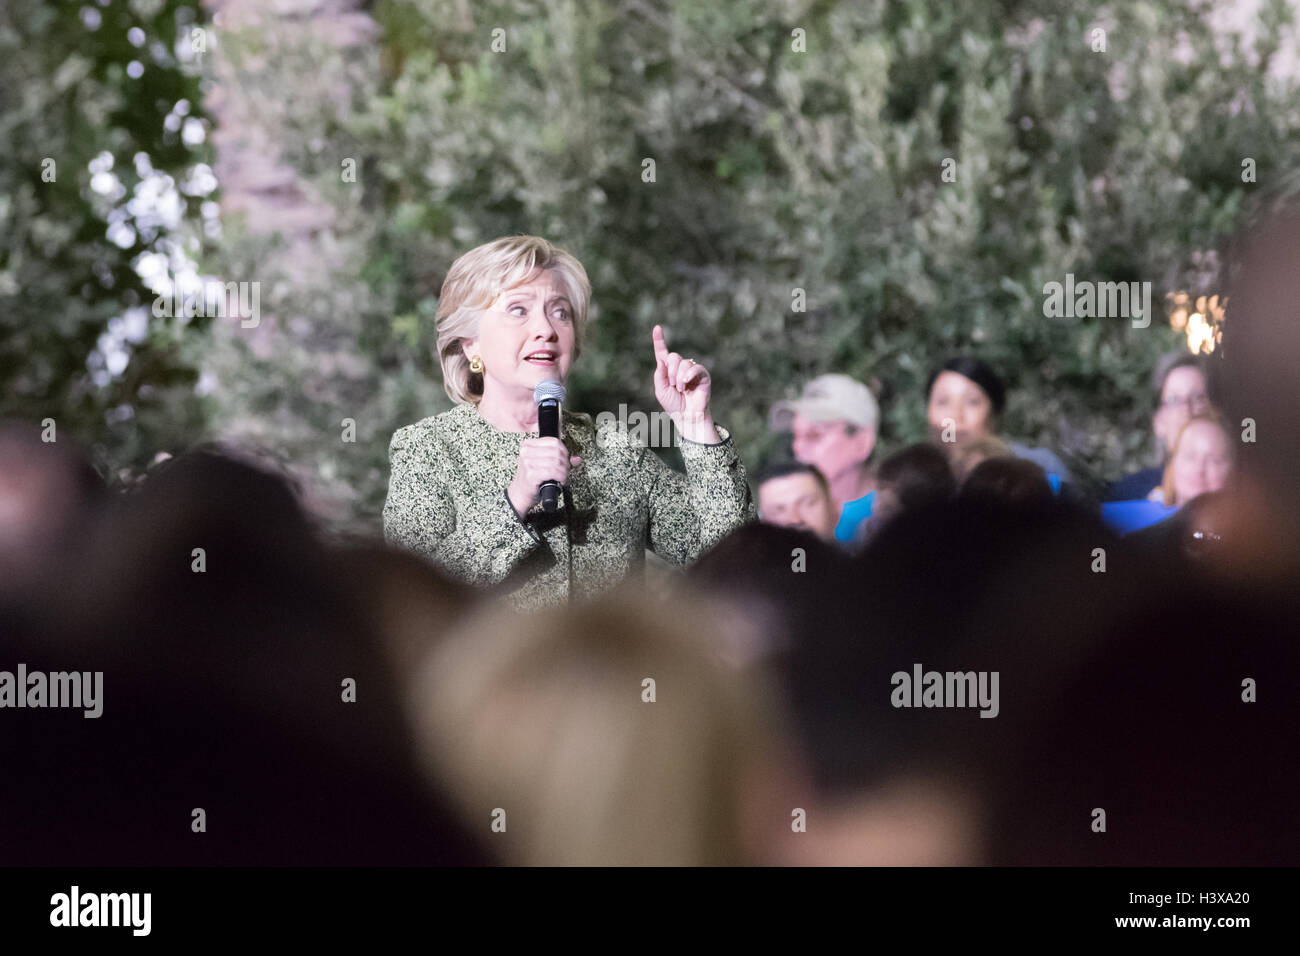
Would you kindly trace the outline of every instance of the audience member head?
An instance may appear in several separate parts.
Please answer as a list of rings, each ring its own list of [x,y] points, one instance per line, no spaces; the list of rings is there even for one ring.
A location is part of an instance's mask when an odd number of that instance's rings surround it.
[[[102,673],[98,717],[30,709],[0,745],[13,748],[0,762],[30,782],[0,814],[3,825],[21,829],[0,836],[14,859],[75,865],[350,865],[481,862],[479,851],[439,807],[438,796],[419,775],[397,685],[385,663],[385,647],[367,620],[363,603],[320,545],[283,479],[211,449],[179,456],[148,476],[136,491],[117,500],[87,537],[77,569],[82,580],[64,617],[67,636],[56,645],[31,645],[20,659],[32,670]]]
[[[376,544],[353,544],[337,551],[338,566],[350,589],[364,602],[368,620],[374,631],[381,636],[397,675],[402,680],[427,656],[447,632],[474,604],[478,595],[466,585],[449,577],[433,565],[408,551]]]
[[[0,606],[19,601],[37,614],[45,604],[62,599],[62,588],[51,579],[71,557],[67,550],[80,538],[96,507],[107,497],[104,483],[77,447],[68,440],[42,442],[40,427],[26,423],[2,422],[0,426]]]
[[[1015,457],[995,457],[984,460],[971,471],[961,486],[960,495],[963,501],[984,503],[997,502],[1015,506],[1035,506],[1050,505],[1055,498],[1043,468],[1033,462]]]
[[[932,438],[951,454],[953,444],[959,446],[993,435],[997,428],[997,421],[1005,406],[1006,393],[1003,381],[990,365],[975,357],[959,356],[946,361],[931,373],[926,385],[928,419]]]
[[[1132,590],[1124,576],[1091,573],[1089,557],[1096,546],[1112,550],[1118,542],[1094,517],[1064,505],[1055,509],[976,507],[958,499],[904,512],[883,526],[856,564],[860,587],[854,593],[852,625],[831,632],[779,661],[796,735],[805,752],[808,772],[800,804],[819,827],[777,839],[773,852],[779,863],[854,865],[952,865],[984,862],[987,802],[998,786],[1000,767],[1017,748],[1042,707],[1052,698],[1057,677],[1078,660],[1111,617],[1110,591]],[[931,674],[942,674],[942,695],[931,698]]]
[[[1295,320],[1295,304],[1300,295],[1300,205],[1293,201],[1275,206],[1266,217],[1249,220],[1229,252],[1228,319],[1223,325],[1222,343],[1210,360],[1222,359],[1222,403],[1235,434],[1236,465],[1233,480],[1231,532],[1223,537],[1223,546],[1234,553],[1228,564],[1254,583],[1281,592],[1291,592],[1300,576],[1300,501],[1295,492],[1300,463],[1300,329]]]
[[[1294,633],[1295,605],[1285,608],[1259,594],[1206,586],[1205,578],[1190,569],[1134,596],[1125,613],[1108,627],[1094,626],[1099,644],[1066,677],[1053,699],[1040,708],[1022,744],[1006,755],[1004,783],[993,801],[989,864],[1037,866],[1288,866],[1300,858],[1300,831],[1294,826],[1295,796],[1300,779],[1294,755],[1300,751],[1300,724],[1294,717],[1294,676],[1300,668]],[[1280,696],[1266,696],[1264,687],[1278,679]]]
[[[1163,500],[1166,506],[1182,506],[1199,495],[1222,489],[1227,483],[1232,473],[1235,457],[1234,440],[1225,423],[1217,413],[1195,415],[1186,421],[1175,437],[1165,469],[1162,486]]]
[[[873,504],[872,517],[886,520],[904,510],[913,509],[949,499],[957,491],[953,473],[947,458],[936,446],[926,443],[917,443],[897,451],[882,462],[877,473],[877,494]]]
[[[1225,575],[1230,576],[1240,570],[1230,565],[1240,557],[1231,546],[1236,530],[1233,526],[1235,496],[1229,490],[1205,492],[1190,500],[1169,518],[1127,535],[1124,542],[1136,557],[1166,579],[1184,577],[1192,572],[1218,578],[1217,586],[1221,586]]]
[[[798,400],[777,403],[772,409],[771,424],[773,431],[793,431],[793,455],[797,461],[817,467],[832,489],[862,474],[876,444],[879,416],[878,404],[867,385],[845,375],[828,373],[808,382]]]
[[[735,529],[701,557],[687,570],[688,581],[718,607],[718,622],[727,660],[739,666],[767,663],[775,653],[794,652],[819,638],[828,630],[840,630],[846,625],[841,616],[852,588],[851,561],[840,547],[802,530],[756,522]]]
[[[1015,456],[1009,445],[997,437],[988,436],[954,448],[952,456],[952,471],[957,484],[960,487],[973,469],[984,461],[993,458],[1010,458]]]
[[[809,531],[824,539],[833,539],[837,516],[825,478],[814,466],[800,463],[784,463],[773,466],[761,474],[758,480],[758,515],[760,520],[773,525]]]
[[[746,681],[716,658],[711,611],[686,600],[669,609],[630,593],[609,593],[591,602],[519,615],[503,607],[485,607],[436,648],[418,675],[412,694],[426,765],[448,783],[466,822],[476,829],[504,823],[491,841],[504,863],[537,865],[730,865],[746,861],[742,803],[751,764],[764,737]]]
[[[1193,416],[1202,415],[1210,410],[1209,384],[1205,362],[1202,358],[1185,351],[1166,354],[1157,365],[1152,380],[1152,398],[1155,409],[1152,418],[1152,427],[1165,461],[1172,453],[1174,444],[1184,424]]]

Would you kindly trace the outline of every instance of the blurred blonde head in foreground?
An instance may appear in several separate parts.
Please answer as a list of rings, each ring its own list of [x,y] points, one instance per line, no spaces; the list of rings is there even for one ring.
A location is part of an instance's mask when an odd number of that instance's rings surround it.
[[[519,615],[493,607],[471,618],[429,655],[413,683],[412,708],[425,767],[450,790],[470,827],[487,834],[497,820],[491,843],[503,863],[534,865],[723,865],[747,862],[744,796],[763,731],[758,716],[763,704],[755,687],[721,662],[710,637],[716,630],[707,607],[680,599],[666,605],[623,590],[589,604]]]

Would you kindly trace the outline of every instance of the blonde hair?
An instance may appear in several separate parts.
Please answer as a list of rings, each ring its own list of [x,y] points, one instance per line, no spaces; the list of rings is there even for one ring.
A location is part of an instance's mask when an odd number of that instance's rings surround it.
[[[581,353],[591,295],[591,285],[584,267],[575,257],[537,236],[517,235],[497,239],[466,252],[453,262],[442,285],[435,321],[437,330],[436,344],[447,394],[455,403],[477,403],[482,395],[483,383],[482,374],[471,372],[461,345],[462,340],[476,337],[483,313],[501,293],[527,281],[537,272],[553,270],[573,309],[574,327],[574,359]]]
[[[766,738],[752,677],[727,668],[706,635],[717,635],[709,605],[677,602],[668,618],[651,598],[618,588],[594,601],[521,615],[490,606],[437,648],[417,673],[410,698],[419,751],[432,779],[449,794],[469,825],[486,830],[498,808],[506,812],[506,830],[492,839],[502,863],[530,865],[724,865],[748,862],[741,810],[748,770]],[[647,678],[654,678],[656,702],[647,702]]]
[[[1191,417],[1183,424],[1174,442],[1164,469],[1160,490],[1163,504],[1167,507],[1172,507],[1176,502],[1176,492],[1173,479],[1174,462],[1176,458],[1184,435],[1192,424],[1211,424],[1219,428],[1228,439],[1227,444],[1229,454],[1235,462],[1235,449],[1230,430],[1225,419],[1215,409]]]

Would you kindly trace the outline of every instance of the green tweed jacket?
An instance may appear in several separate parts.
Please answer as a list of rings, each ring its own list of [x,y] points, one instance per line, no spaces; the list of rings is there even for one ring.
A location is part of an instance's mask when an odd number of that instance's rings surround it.
[[[499,430],[481,418],[474,404],[461,404],[449,411],[396,430],[389,445],[391,476],[383,516],[386,540],[425,556],[456,578],[481,587],[500,586],[517,608],[532,609],[595,595],[631,575],[643,581],[646,548],[678,567],[687,565],[732,530],[756,515],[744,468],[727,430],[716,426],[722,442],[708,445],[679,439],[686,474],[669,467],[625,429],[596,428],[590,415],[563,411],[563,439],[570,452],[583,458],[570,472],[563,504],[554,514],[545,514],[537,504],[521,520],[505,495],[517,465],[524,434]]]

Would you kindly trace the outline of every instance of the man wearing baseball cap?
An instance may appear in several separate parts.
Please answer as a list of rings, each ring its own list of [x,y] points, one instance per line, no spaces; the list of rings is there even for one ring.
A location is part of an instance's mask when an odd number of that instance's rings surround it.
[[[870,516],[875,490],[874,476],[868,462],[876,443],[879,412],[874,396],[866,385],[846,375],[826,374],[807,382],[799,399],[777,403],[771,411],[770,424],[772,431],[793,431],[793,455],[797,461],[815,466],[827,480],[838,521],[835,528],[835,539],[845,544],[850,543],[859,524]]]

